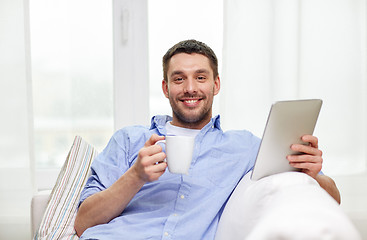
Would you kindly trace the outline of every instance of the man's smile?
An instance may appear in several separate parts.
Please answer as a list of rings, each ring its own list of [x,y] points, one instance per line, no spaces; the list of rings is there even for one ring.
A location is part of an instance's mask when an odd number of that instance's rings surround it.
[[[194,103],[198,101],[199,100],[185,100],[185,102],[191,104],[189,103]]]
[[[200,103],[203,98],[184,98],[179,100],[182,102],[183,102],[184,105],[188,107],[195,107]]]

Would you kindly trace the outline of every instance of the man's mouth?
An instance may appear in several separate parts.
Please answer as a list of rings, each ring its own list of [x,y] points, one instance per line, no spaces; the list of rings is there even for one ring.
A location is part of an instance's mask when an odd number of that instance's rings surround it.
[[[181,100],[184,104],[185,105],[189,107],[194,107],[198,105],[201,100],[201,98],[197,98],[193,99],[181,99]]]
[[[196,99],[193,99],[189,100],[185,100],[183,101],[189,104],[193,104],[199,101]]]

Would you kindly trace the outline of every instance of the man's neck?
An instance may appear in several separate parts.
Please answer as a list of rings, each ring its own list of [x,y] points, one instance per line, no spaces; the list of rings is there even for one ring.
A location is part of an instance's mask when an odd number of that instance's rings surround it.
[[[209,123],[209,120],[208,122],[200,123],[181,123],[177,121],[172,120],[171,124],[174,126],[184,128],[197,130],[201,130],[205,125]]]
[[[180,120],[179,118],[174,115],[173,116],[173,120],[172,118],[171,124],[178,127],[191,129],[200,130],[204,127],[210,122],[212,117],[211,114],[210,115],[201,120],[194,122],[188,122]]]

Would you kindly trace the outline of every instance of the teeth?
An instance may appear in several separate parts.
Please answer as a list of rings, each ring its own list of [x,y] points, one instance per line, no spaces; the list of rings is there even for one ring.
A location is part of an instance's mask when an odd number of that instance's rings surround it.
[[[199,100],[187,100],[184,102],[190,103],[194,103],[198,101]]]

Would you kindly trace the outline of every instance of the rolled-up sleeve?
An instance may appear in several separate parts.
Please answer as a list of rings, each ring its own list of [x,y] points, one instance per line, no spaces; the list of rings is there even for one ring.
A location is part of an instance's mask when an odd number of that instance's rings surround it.
[[[91,166],[91,175],[88,180],[84,188],[81,193],[79,205],[87,198],[92,195],[96,193],[104,190],[111,186],[128,168],[129,164],[126,147],[122,135],[125,135],[117,131],[112,137],[106,147],[94,160]]]

